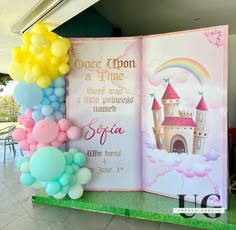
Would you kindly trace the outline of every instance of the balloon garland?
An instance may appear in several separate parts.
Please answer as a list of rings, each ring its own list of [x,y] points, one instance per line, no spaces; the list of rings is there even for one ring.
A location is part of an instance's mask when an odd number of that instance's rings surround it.
[[[38,189],[44,189],[48,195],[52,196],[58,199],[64,198],[67,194],[72,199],[79,199],[83,194],[83,185],[87,184],[92,178],[92,174],[90,170],[85,167],[87,160],[84,154],[73,147],[64,153],[61,149],[64,143],[69,140],[74,140],[79,138],[81,133],[81,129],[65,118],[65,74],[69,72],[69,58],[68,51],[70,47],[70,41],[48,30],[46,24],[40,23],[35,25],[31,32],[25,32],[22,36],[22,45],[12,48],[12,60],[9,66],[9,74],[12,79],[18,82],[14,89],[13,94],[14,99],[20,106],[20,115],[17,122],[22,126],[13,132],[13,137],[19,144],[20,149],[26,152],[27,156],[22,158],[17,162],[17,166],[21,172],[20,180],[23,185],[31,185]]]

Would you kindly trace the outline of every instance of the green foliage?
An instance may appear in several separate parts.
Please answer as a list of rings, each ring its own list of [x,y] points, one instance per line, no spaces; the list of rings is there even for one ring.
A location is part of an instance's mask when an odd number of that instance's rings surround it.
[[[8,81],[12,80],[10,76],[8,74],[0,73],[0,85],[6,85]]]
[[[0,121],[9,121],[13,122],[17,121],[17,119],[19,115],[19,106],[14,100],[13,96],[0,96]]]

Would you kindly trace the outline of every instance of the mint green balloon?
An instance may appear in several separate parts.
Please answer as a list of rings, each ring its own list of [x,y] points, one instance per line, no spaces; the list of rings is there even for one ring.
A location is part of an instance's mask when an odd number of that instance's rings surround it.
[[[33,184],[35,182],[35,178],[29,173],[22,173],[20,177],[20,182],[24,185],[28,185],[28,186]]]
[[[38,180],[44,182],[48,182],[56,179],[61,175],[65,168],[65,159],[62,151],[58,149],[55,147],[50,146],[46,146],[38,149],[33,155],[30,161],[30,166],[31,174]]]
[[[54,195],[58,193],[59,191],[60,193],[61,187],[61,186],[59,182],[57,181],[51,181],[53,182],[49,182],[47,186],[46,191],[48,194],[49,195]]]
[[[73,162],[80,167],[84,166],[87,162],[86,156],[82,153],[80,152],[76,153],[73,155]]]

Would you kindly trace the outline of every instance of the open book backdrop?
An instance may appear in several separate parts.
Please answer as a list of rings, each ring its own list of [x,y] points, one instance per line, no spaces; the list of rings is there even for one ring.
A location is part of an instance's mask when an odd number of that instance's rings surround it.
[[[138,37],[114,38],[77,38],[71,39],[70,62],[71,70],[67,77],[67,117],[82,127],[82,138],[77,141],[70,141],[69,146],[81,148],[88,156],[88,167],[92,170],[94,179],[85,187],[90,190],[142,190],[178,198],[178,194],[186,194],[186,199],[194,201],[194,194],[198,194],[197,202],[201,202],[202,198],[210,194],[216,194],[208,199],[208,205],[222,206],[227,207],[227,48],[228,36],[227,25],[175,33]]]

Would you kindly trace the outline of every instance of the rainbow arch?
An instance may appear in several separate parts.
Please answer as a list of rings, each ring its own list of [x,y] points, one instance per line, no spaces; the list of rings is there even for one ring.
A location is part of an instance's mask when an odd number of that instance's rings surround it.
[[[188,58],[180,57],[176,57],[178,58],[175,58],[168,60],[160,65],[154,72],[153,75],[154,76],[160,72],[169,68],[181,68],[191,73],[197,80],[202,86],[203,82],[209,79],[209,74],[207,70],[198,62],[192,59]]]

